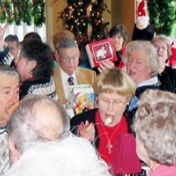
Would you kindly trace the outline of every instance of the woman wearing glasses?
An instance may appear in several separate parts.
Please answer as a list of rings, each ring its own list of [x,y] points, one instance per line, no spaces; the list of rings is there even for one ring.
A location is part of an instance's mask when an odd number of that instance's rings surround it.
[[[170,67],[168,65],[169,60],[172,55],[170,42],[166,35],[157,35],[152,41],[152,43],[155,47],[157,51],[158,55],[159,63],[159,72],[158,77],[160,82],[160,86],[162,90],[166,90],[172,92],[172,93],[176,93],[176,71]]]
[[[114,151],[116,140],[119,134],[123,133],[127,133],[128,127],[126,120],[123,114],[127,106],[135,93],[135,84],[127,74],[121,69],[109,69],[100,74],[97,79],[94,86],[94,90],[96,95],[97,108],[75,116],[71,120],[71,131],[81,137],[87,138],[94,144],[98,151],[102,159],[104,159],[107,163],[111,165],[111,159]]]

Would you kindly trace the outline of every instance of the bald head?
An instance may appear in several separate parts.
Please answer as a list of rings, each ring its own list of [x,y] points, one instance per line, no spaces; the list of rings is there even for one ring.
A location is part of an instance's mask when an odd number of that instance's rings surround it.
[[[70,130],[69,122],[69,118],[66,112],[60,103],[51,99],[51,98],[45,96],[35,95],[27,95],[22,101],[19,107],[15,112],[12,117],[12,119],[9,124],[9,135],[11,139],[19,151],[23,153],[25,151],[35,142],[39,142],[39,141],[43,142],[48,141],[60,140],[64,138],[69,135],[69,128]]]

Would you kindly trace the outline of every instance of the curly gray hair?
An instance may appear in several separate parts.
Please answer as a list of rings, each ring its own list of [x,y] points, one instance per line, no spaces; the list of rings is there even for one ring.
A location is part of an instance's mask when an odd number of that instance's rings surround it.
[[[133,128],[136,133],[137,140],[143,143],[146,150],[150,159],[161,163],[169,165],[176,164],[176,120],[175,116],[176,112],[176,95],[171,93],[158,90],[153,90],[147,89],[143,94],[140,99],[138,109],[136,113],[135,118],[133,125]]]

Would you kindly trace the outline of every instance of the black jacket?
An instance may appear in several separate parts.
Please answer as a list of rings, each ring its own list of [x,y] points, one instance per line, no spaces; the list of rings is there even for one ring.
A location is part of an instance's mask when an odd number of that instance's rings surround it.
[[[176,69],[172,69],[171,67],[166,66],[164,71],[163,71],[161,75],[158,75],[159,83],[160,81],[160,86],[161,90],[168,91],[174,93],[176,93]]]
[[[127,120],[129,132],[133,132],[132,131],[131,125],[132,127],[133,119],[134,119],[137,108],[136,106],[135,108],[128,112],[125,112],[125,116]],[[160,88],[158,84],[154,84],[156,85],[150,85],[138,87],[136,90],[135,95],[137,98],[138,99],[140,98],[140,94],[141,96],[143,92],[148,89],[157,89],[159,90]]]
[[[93,109],[88,111],[87,111],[83,113],[77,115],[72,118],[70,122],[71,130],[72,133],[76,135],[78,134],[78,124],[79,126],[81,122],[85,123],[87,119],[87,121],[94,124],[95,126],[95,140],[93,144],[98,150],[100,140],[98,136],[98,131],[97,126],[95,120],[96,113],[97,109]]]

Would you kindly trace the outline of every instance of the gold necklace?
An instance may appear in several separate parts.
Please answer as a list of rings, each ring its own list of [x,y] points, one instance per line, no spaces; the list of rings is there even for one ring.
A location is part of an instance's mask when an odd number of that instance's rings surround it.
[[[118,129],[121,122],[121,120],[118,125],[111,136],[108,138],[108,136],[103,124],[101,124],[105,135],[108,142],[106,146],[106,147],[108,150],[108,154],[111,154],[112,152],[111,148],[114,146],[111,144],[111,139],[115,134]]]

